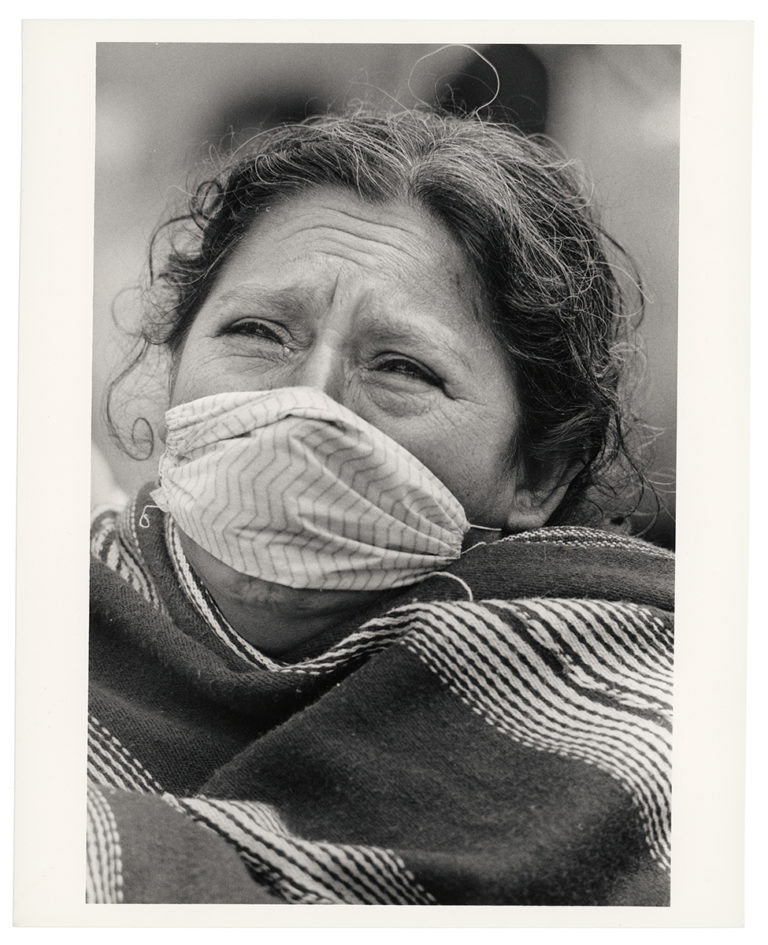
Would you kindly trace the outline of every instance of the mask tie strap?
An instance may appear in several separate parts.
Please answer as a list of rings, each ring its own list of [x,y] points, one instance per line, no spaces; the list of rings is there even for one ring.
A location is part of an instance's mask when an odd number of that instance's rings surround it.
[[[448,572],[440,571],[426,573],[421,579],[421,581],[431,578],[444,577],[458,582],[466,592],[468,601],[473,602],[474,598],[472,590],[468,584],[461,578]]]
[[[143,529],[148,529],[151,525],[147,512],[150,509],[154,509],[162,511],[159,506],[151,504],[146,504],[143,509],[138,524]]]
[[[470,523],[464,537],[464,541],[475,539],[472,544],[462,548],[462,555],[475,548],[488,543],[498,540],[502,535],[502,529]],[[472,531],[483,532],[488,534],[471,536]]]

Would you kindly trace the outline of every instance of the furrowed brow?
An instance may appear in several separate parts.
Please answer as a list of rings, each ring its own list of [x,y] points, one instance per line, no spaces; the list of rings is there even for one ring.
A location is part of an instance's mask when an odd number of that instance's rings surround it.
[[[285,314],[293,313],[306,310],[311,305],[312,297],[311,292],[288,288],[275,290],[256,284],[249,284],[236,286],[222,293],[218,300],[221,305],[253,305],[261,310]]]
[[[455,342],[444,334],[433,330],[428,331],[415,323],[402,324],[372,319],[366,326],[366,334],[369,339],[384,344],[416,344],[420,349],[435,350],[455,358],[469,369],[471,365],[465,351]]]

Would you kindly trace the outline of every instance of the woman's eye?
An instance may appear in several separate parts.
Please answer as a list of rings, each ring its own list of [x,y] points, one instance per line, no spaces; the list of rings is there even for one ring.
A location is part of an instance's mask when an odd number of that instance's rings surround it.
[[[435,386],[442,386],[442,382],[435,373],[419,362],[400,356],[381,357],[375,364],[375,370],[397,375],[426,383]]]
[[[230,334],[243,335],[279,345],[286,345],[289,339],[287,333],[275,324],[255,319],[243,319],[233,323],[226,328],[225,333]]]

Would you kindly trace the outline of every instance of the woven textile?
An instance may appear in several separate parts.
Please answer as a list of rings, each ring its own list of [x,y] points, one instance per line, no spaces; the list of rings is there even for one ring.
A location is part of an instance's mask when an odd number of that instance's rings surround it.
[[[646,543],[584,528],[549,528],[474,547],[439,575],[403,591],[382,610],[371,609],[281,661],[266,658],[230,629],[182,556],[173,527],[144,490],[123,514],[105,512],[94,522],[91,625],[89,901],[97,902],[236,902],[442,904],[666,905],[669,897],[673,556]]]

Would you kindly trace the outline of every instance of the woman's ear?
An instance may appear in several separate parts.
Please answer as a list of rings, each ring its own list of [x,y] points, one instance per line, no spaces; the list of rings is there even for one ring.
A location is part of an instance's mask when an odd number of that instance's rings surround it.
[[[527,480],[521,480],[516,485],[514,503],[507,516],[506,525],[508,531],[515,533],[541,527],[549,520],[562,501],[572,481],[582,466],[578,462],[567,466],[563,465],[553,474],[543,479],[539,479],[534,483]]]

